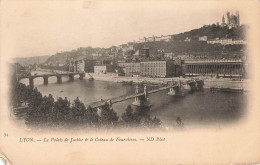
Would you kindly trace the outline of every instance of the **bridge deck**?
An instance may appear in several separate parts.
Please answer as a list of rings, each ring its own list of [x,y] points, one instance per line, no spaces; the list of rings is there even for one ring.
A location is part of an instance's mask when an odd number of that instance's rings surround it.
[[[79,74],[79,75],[84,73],[80,72],[69,72],[67,73],[54,73],[46,74],[36,75],[24,76],[20,76],[19,79],[28,78],[32,78],[45,77],[60,76],[64,76],[75,75]]]
[[[87,106],[87,107],[90,106],[93,108],[97,108],[101,106],[105,105],[105,103],[110,100],[111,100],[112,104],[120,102],[134,98],[140,96],[144,95],[144,93],[137,93],[139,94],[134,94],[126,96],[122,96],[110,99],[108,99],[101,101],[91,103],[88,105]],[[149,91],[148,90],[148,94],[156,93],[157,92],[171,88],[175,88],[179,86],[177,85],[172,85],[174,86],[163,87]]]

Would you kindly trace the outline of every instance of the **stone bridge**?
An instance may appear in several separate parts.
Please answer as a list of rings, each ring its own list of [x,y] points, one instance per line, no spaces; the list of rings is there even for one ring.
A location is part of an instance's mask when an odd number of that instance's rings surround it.
[[[17,79],[19,81],[23,79],[24,79],[28,78],[29,80],[29,85],[32,87],[34,87],[34,79],[40,77],[44,78],[43,79],[43,82],[46,86],[48,83],[48,79],[49,77],[53,77],[53,76],[57,77],[57,83],[60,84],[62,83],[62,76],[69,76],[69,81],[74,81],[74,77],[75,75],[79,75],[79,79],[81,80],[85,77],[85,73],[83,72],[70,72],[66,73],[56,73],[50,74],[36,75],[22,76],[18,76]]]

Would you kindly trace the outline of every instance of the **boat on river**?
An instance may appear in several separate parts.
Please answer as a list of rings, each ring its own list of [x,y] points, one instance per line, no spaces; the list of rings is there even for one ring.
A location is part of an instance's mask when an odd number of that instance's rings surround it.
[[[227,88],[215,87],[211,87],[210,90],[212,92],[243,92],[244,91],[243,88]]]

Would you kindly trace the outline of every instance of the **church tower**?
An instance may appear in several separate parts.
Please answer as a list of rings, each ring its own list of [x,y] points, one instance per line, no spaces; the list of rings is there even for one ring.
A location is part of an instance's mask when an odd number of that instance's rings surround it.
[[[227,12],[226,16],[227,14],[227,23],[229,26],[230,22],[230,12]]]
[[[236,11],[237,21],[237,26],[240,26],[240,18],[239,13],[240,12]]]
[[[225,20],[225,18],[223,14],[222,21],[221,25],[222,27],[226,25]]]
[[[225,24],[225,18],[223,14],[222,20],[222,24]]]

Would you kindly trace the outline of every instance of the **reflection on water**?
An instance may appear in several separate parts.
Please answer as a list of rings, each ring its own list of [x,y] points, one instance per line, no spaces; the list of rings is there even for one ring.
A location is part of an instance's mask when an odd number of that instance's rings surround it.
[[[180,116],[185,125],[185,126],[190,125],[226,124],[228,122],[236,121],[245,115],[245,107],[247,103],[247,99],[248,93],[212,93],[209,89],[205,89],[199,92],[189,93],[184,97],[170,96],[166,94],[169,91],[162,91],[150,95],[149,97],[152,104],[151,111],[151,115],[159,117],[162,121],[164,125],[171,126],[176,126],[176,118]],[[63,77],[63,84],[56,84],[56,77],[49,77],[49,85],[43,85],[43,78],[36,78],[34,81],[35,87],[44,95],[52,94],[55,99],[59,97],[65,97],[69,98],[71,102],[77,97],[86,104],[104,99],[106,99],[134,93],[134,86],[128,85],[123,85],[119,83],[100,81],[95,80],[93,81],[85,80],[78,80],[76,75],[75,77],[75,81],[71,82],[68,81],[69,77]],[[124,112],[127,106],[133,102],[133,99],[114,104],[113,107],[120,117],[123,112]],[[28,84],[28,80],[22,80],[21,82]]]

